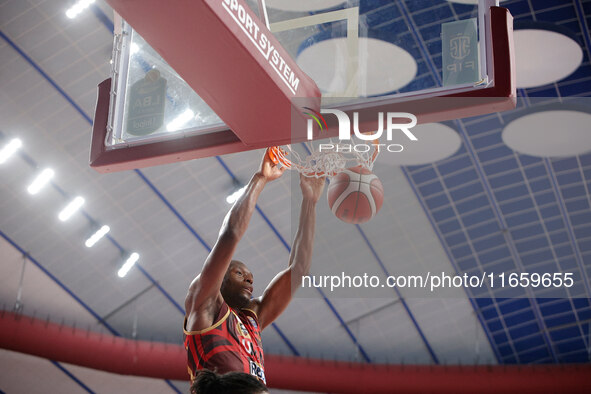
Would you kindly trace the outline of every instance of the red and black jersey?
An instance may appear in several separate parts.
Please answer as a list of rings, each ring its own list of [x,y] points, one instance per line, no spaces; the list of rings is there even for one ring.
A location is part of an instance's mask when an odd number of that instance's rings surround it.
[[[198,370],[207,369],[221,374],[233,371],[244,372],[254,375],[266,384],[261,336],[261,332],[256,313],[248,309],[236,311],[231,308],[224,302],[214,323],[211,327],[198,331],[186,331],[186,317],[183,326],[185,337],[184,343],[188,356],[188,368],[192,382]]]

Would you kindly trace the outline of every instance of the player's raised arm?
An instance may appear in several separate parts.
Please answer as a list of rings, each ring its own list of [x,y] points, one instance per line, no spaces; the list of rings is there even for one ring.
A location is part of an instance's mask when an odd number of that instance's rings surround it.
[[[253,307],[257,313],[261,327],[264,328],[270,324],[280,315],[290,302],[295,291],[301,286],[302,276],[309,274],[312,258],[316,216],[316,204],[322,193],[325,182],[325,178],[306,177],[300,174],[300,185],[303,197],[301,207],[298,227],[289,258],[288,268],[279,273],[270,283],[260,298],[254,301]]]
[[[189,288],[185,301],[188,330],[198,330],[210,327],[222,301],[220,290],[224,276],[232,260],[232,257],[239,242],[246,230],[255,208],[257,200],[266,183],[280,177],[285,169],[280,169],[270,160],[267,152],[265,152],[260,168],[253,176],[246,187],[245,191],[232,207],[226,216],[223,223],[217,240],[206,260],[201,273],[194,279]]]

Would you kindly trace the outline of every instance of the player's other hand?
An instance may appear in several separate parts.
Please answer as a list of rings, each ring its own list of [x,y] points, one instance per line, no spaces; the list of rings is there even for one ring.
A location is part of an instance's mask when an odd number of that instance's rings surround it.
[[[314,177],[307,177],[301,174],[300,175],[300,185],[302,192],[303,198],[310,200],[316,203],[322,194],[326,180],[325,181],[325,177],[318,178]]]
[[[271,181],[276,179],[280,177],[285,171],[286,167],[279,168],[271,159],[269,155],[269,149],[267,149],[264,154],[259,171],[258,173],[264,177],[267,181]]]

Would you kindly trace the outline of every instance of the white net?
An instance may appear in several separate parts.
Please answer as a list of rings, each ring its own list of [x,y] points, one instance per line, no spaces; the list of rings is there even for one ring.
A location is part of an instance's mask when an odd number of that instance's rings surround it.
[[[292,170],[295,170],[308,177],[321,177],[326,176],[331,177],[348,168],[359,166],[366,168],[371,171],[375,160],[379,152],[379,147],[377,141],[366,143],[356,143],[352,140],[345,142],[331,139],[313,143],[308,142],[271,148],[271,157],[276,163],[287,167]]]

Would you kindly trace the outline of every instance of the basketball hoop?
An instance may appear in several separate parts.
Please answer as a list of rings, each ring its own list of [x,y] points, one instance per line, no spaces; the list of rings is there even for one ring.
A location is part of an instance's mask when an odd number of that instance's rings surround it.
[[[291,145],[276,146],[269,148],[269,156],[275,164],[286,167],[288,169],[297,171],[305,176],[318,178],[326,176],[332,177],[348,168],[360,166],[370,171],[372,170],[373,164],[379,153],[379,140],[367,141],[367,144],[355,144],[354,140],[350,140],[346,143],[341,140],[336,142],[332,139],[313,146],[312,142],[307,142],[300,144],[306,150],[296,149]]]

